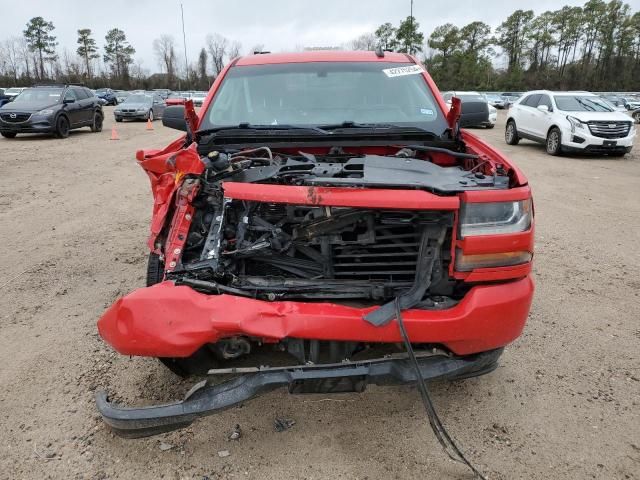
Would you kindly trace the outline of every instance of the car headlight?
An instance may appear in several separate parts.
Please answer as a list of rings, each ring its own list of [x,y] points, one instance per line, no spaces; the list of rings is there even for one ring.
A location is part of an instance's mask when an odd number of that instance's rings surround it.
[[[139,108],[138,107],[137,112],[144,112],[147,110],[144,108]]]
[[[45,109],[40,111],[35,115],[38,115],[47,116],[52,114],[55,112],[51,109]]]
[[[580,120],[576,118],[571,116],[566,117],[569,122],[571,126],[571,131],[574,133],[576,129],[584,129],[584,123]]]
[[[527,231],[531,227],[532,219],[532,208],[531,199],[509,202],[473,203],[464,203],[461,210],[460,231],[461,237],[481,235],[506,234]]]

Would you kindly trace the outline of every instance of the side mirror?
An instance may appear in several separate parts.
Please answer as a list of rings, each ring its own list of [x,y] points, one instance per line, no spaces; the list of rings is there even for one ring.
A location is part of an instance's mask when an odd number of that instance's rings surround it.
[[[75,99],[69,99],[65,98],[63,101],[64,104],[70,104],[75,102]]]
[[[548,106],[546,105],[539,105],[538,104],[537,109],[543,112],[548,113],[550,110]]]
[[[162,117],[162,124],[167,127],[187,132],[187,124],[185,118],[185,109],[184,105],[175,105],[166,107]]]
[[[489,112],[488,103],[483,101],[470,101],[461,103],[461,112],[459,122],[459,126],[462,128],[472,126],[477,126],[489,121]]]

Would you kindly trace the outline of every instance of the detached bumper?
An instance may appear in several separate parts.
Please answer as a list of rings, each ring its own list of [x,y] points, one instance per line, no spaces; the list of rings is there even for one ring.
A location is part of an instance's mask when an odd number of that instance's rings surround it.
[[[206,380],[193,387],[183,401],[164,405],[136,408],[121,407],[110,402],[105,392],[97,392],[96,397],[97,406],[105,422],[118,435],[129,438],[145,437],[186,427],[199,417],[213,414],[282,386],[288,386],[291,393],[321,393],[362,392],[368,384],[385,385],[416,383],[417,378],[407,358],[384,358],[367,361],[326,365],[305,365],[286,367],[257,369],[226,382],[210,386]],[[499,349],[462,358],[437,355],[418,358],[421,374],[425,380],[444,379],[460,379],[485,374],[495,369],[503,349]]]
[[[186,286],[175,286],[170,280],[150,287],[138,289],[115,302],[98,321],[100,336],[121,354],[158,357],[188,357],[205,344],[214,343],[222,338],[241,335],[262,339],[266,342],[275,342],[288,338],[343,341],[396,343],[402,341],[396,326],[393,322],[380,328],[372,325],[362,318],[377,307],[357,308],[330,303],[316,303],[285,301],[270,302],[229,295],[209,295],[200,293]],[[526,322],[534,291],[533,280],[528,276],[518,280],[504,283],[474,286],[456,306],[443,310],[408,309],[403,316],[408,333],[413,343],[442,344],[457,355],[466,355],[495,349],[506,345],[519,336]]]

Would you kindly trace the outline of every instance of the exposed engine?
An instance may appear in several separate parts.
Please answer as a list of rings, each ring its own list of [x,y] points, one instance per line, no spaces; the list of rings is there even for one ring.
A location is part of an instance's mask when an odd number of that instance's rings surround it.
[[[428,270],[424,284],[429,286],[430,298],[438,295],[455,296],[457,285],[446,273],[451,261],[450,251],[454,218],[453,212],[441,210],[395,210],[308,205],[240,200],[225,197],[224,182],[293,185],[371,187],[422,189],[448,194],[469,188],[506,188],[509,178],[498,171],[488,175],[469,154],[459,154],[453,165],[442,166],[418,156],[416,150],[402,148],[394,156],[346,154],[337,148],[323,157],[301,152],[297,155],[275,155],[266,147],[231,154],[213,152],[205,159],[207,167],[201,176],[192,180],[199,190],[193,202],[195,210],[180,262],[166,274],[168,278],[206,292],[227,293],[271,300],[282,299],[330,299],[334,301],[365,301],[371,304],[380,304],[405,292]]]

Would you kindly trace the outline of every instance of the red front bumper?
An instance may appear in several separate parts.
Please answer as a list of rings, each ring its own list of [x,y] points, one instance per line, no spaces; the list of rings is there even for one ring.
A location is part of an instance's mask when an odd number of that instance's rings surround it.
[[[363,316],[376,307],[356,308],[327,303],[281,302],[269,302],[228,295],[208,295],[199,293],[187,286],[175,286],[172,282],[166,281],[155,286],[139,289],[120,299],[109,308],[98,322],[99,334],[121,354],[160,357],[188,357],[206,343],[213,343],[224,337],[243,335],[274,341],[286,338],[372,342],[401,342],[396,322],[377,328],[363,320]],[[491,350],[506,345],[519,336],[525,324],[533,296],[534,286],[530,276],[508,283],[474,286],[460,303],[447,310],[432,311],[413,309],[406,311],[403,316],[411,342],[443,344],[459,356]]]

